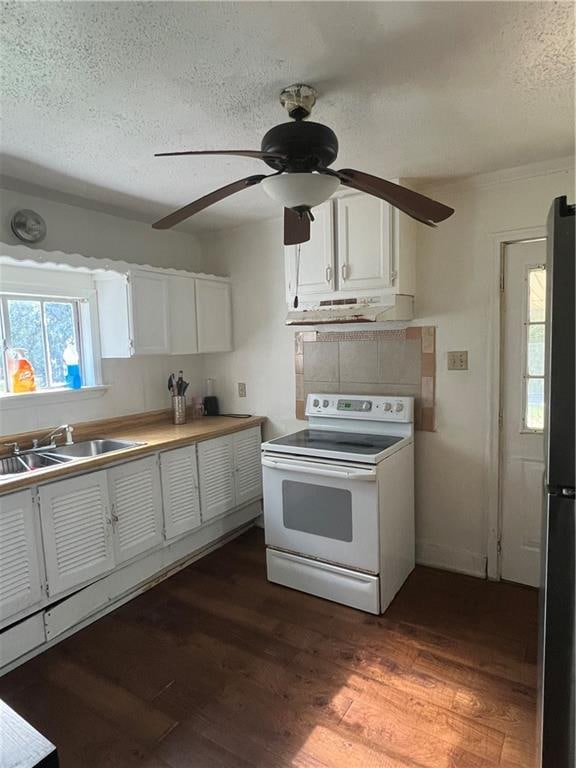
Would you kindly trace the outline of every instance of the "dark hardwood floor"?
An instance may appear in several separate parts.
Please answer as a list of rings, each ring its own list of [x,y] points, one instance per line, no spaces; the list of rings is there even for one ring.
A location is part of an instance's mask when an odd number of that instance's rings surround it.
[[[416,569],[384,617],[376,617],[271,584],[266,581],[262,532],[254,529],[0,679],[0,696],[59,747],[62,768],[288,768],[530,768],[535,727],[535,685],[537,622],[537,592],[508,584],[496,584],[421,567]]]

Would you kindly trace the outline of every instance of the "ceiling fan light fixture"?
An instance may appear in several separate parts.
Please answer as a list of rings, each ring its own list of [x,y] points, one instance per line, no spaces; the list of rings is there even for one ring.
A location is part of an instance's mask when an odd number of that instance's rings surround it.
[[[340,180],[335,176],[327,174],[309,173],[285,173],[278,175],[272,175],[262,180],[261,184],[268,196],[286,208],[312,208],[328,200],[340,185]]]

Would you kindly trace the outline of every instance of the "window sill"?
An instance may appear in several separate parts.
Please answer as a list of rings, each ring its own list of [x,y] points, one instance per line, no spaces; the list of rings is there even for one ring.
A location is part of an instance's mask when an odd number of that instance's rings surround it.
[[[77,390],[66,388],[43,390],[27,393],[4,393],[0,394],[0,410],[41,405],[45,403],[48,404],[97,398],[103,395],[109,389],[108,385],[98,385],[94,386],[87,386]]]

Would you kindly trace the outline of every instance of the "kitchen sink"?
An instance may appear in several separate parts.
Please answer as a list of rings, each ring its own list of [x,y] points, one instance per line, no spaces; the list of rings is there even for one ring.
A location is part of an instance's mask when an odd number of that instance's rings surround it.
[[[0,458],[0,478],[5,478],[38,469],[56,466],[72,460],[71,457],[53,457],[41,454],[33,453],[14,456]]]
[[[142,445],[145,443],[117,439],[95,439],[49,449],[42,455],[60,457],[80,458],[93,457],[114,451],[123,450]]]

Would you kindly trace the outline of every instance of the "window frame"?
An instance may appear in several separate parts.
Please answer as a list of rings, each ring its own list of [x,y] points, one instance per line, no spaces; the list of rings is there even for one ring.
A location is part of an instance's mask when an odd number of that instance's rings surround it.
[[[49,385],[44,387],[37,387],[36,392],[52,392],[67,389],[65,383],[52,384],[52,367],[50,359],[45,310],[45,303],[63,303],[72,305],[77,350],[79,357],[79,363],[84,388],[86,384],[86,372],[89,367],[86,362],[85,351],[85,343],[86,335],[83,325],[83,316],[82,305],[87,302],[87,298],[70,296],[41,295],[31,293],[12,291],[5,291],[0,293],[0,329],[2,345],[1,355],[6,381],[6,392],[0,392],[0,396],[5,395],[15,396],[26,393],[14,393],[10,386],[10,382],[7,352],[12,346],[8,307],[8,300],[35,301],[41,303],[41,318],[45,369]]]
[[[522,377],[521,384],[522,388],[521,411],[521,423],[520,432],[524,434],[534,434],[541,435],[544,431],[544,424],[542,428],[530,427],[527,423],[528,391],[528,385],[530,380],[542,380],[545,391],[546,383],[546,372],[545,367],[542,375],[533,375],[529,373],[529,365],[528,361],[529,347],[529,336],[531,326],[543,326],[546,335],[546,307],[545,305],[544,320],[540,321],[530,321],[530,274],[535,271],[543,270],[547,278],[547,269],[546,264],[539,263],[526,265],[524,279],[523,316],[522,355]]]

